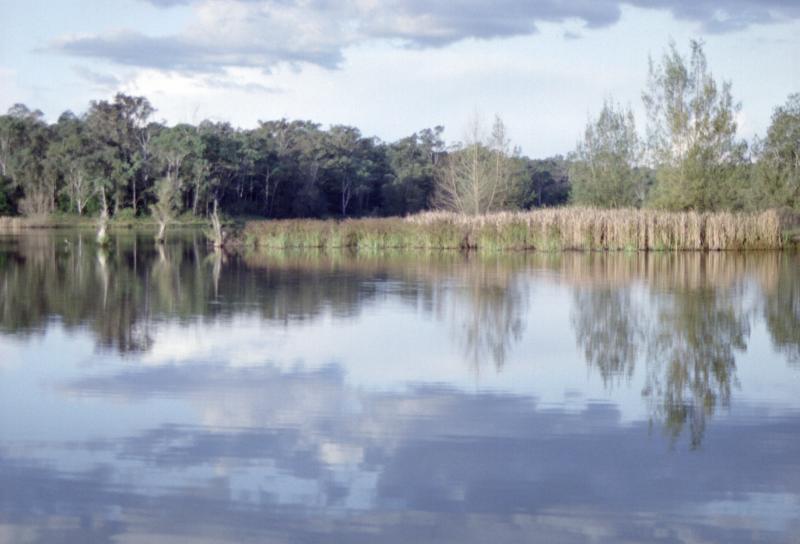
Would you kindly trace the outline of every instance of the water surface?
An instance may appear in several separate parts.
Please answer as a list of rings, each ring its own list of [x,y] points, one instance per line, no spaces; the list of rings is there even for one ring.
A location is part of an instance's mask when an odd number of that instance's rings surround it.
[[[626,254],[574,253],[479,256],[455,253],[370,255],[283,253],[224,255],[208,251],[199,232],[177,233],[160,249],[145,235],[119,233],[109,251],[98,251],[89,232],[57,231],[0,237],[0,543],[447,542],[799,542],[800,522],[800,257],[794,253]]]

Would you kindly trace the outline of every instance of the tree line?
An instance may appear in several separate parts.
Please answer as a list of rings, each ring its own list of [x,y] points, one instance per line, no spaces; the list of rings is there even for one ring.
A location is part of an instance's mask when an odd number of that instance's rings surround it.
[[[650,60],[648,85],[642,96],[648,116],[645,137],[639,136],[632,111],[608,98],[598,116],[590,120],[575,150],[567,156],[533,161],[512,147],[502,120],[498,117],[487,131],[476,116],[460,144],[445,146],[442,127],[428,128],[391,143],[362,135],[357,128],[340,125],[324,128],[312,121],[263,121],[254,129],[240,129],[222,121],[170,126],[154,120],[155,110],[146,98],[118,94],[111,100],[93,101],[82,115],[66,112],[49,125],[41,112],[18,103],[0,118],[0,215],[40,216],[55,213],[125,217],[152,215],[162,223],[181,213],[205,217],[218,205],[228,214],[275,218],[312,217],[316,218],[407,215],[435,207],[473,214],[505,209],[526,209],[572,203],[604,207],[654,207],[679,210],[730,210],[781,207],[800,209],[800,94],[791,95],[785,104],[775,109],[767,135],[749,144],[737,136],[736,114],[741,106],[733,100],[730,82],[717,82],[710,73],[701,42],[692,42],[689,56],[682,56],[673,42],[658,63]]]
[[[778,208],[786,207],[800,210],[800,93],[790,95],[785,104],[775,108],[766,136],[755,140],[750,144],[737,136],[737,115],[742,106],[732,98],[731,82],[715,80],[708,66],[702,42],[691,41],[689,56],[683,56],[672,42],[658,63],[650,59],[648,84],[642,96],[647,115],[645,138],[639,137],[631,107],[624,108],[609,98],[598,116],[588,122],[583,137],[570,157],[569,176],[572,200],[577,203],[605,207],[633,207],[650,206],[664,209],[709,211]]]
[[[41,216],[59,212],[82,216],[103,213],[118,217],[188,214],[205,217],[217,202],[227,214],[276,218],[386,216],[411,214],[430,208],[435,200],[438,173],[452,154],[442,140],[443,127],[427,128],[390,144],[362,134],[357,128],[338,125],[326,129],[311,121],[262,121],[256,129],[240,129],[223,122],[203,121],[197,125],[181,124],[170,126],[153,120],[155,110],[146,98],[117,94],[111,101],[93,101],[85,114],[63,113],[54,124],[46,123],[42,113],[18,103],[0,118],[0,215]],[[516,158],[520,173],[526,172],[524,187],[514,202],[498,198],[497,203],[522,207],[562,204],[567,198],[567,163],[562,156],[540,161]]]

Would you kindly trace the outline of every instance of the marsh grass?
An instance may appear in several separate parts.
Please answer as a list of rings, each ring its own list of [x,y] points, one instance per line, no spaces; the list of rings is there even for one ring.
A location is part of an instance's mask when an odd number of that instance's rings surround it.
[[[486,252],[516,250],[558,251],[571,250],[615,251],[734,250],[757,249],[781,249],[789,242],[784,228],[795,220],[787,214],[772,210],[756,213],[729,213],[668,212],[655,210],[620,209],[614,210],[576,207],[521,212],[504,212],[478,216],[461,215],[443,212],[428,212],[404,218],[350,219],[343,221],[298,220],[252,221],[246,224],[242,236],[246,244],[275,249],[300,248],[350,248],[366,251],[393,249],[472,249]]]

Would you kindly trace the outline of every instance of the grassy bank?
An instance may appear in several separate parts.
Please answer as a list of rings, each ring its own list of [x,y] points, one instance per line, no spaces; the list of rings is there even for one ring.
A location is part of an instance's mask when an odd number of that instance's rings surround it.
[[[755,214],[722,212],[718,213],[674,212],[628,209],[612,210],[572,207],[513,213],[506,212],[481,216],[467,216],[438,212],[430,212],[404,218],[362,219],[339,221],[295,220],[247,222],[241,234],[242,243],[265,248],[351,248],[360,250],[401,249],[473,249],[482,251],[525,250],[551,251],[580,250],[643,251],[781,249],[791,244],[790,233],[797,222],[797,217],[771,210]]]

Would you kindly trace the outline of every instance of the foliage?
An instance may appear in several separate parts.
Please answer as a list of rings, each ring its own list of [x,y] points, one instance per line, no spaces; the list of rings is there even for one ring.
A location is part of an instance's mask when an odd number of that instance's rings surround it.
[[[679,210],[715,210],[741,207],[740,198],[745,179],[743,167],[746,144],[736,138],[736,117],[741,105],[733,101],[730,82],[717,83],[709,70],[702,42],[692,41],[690,59],[683,58],[673,42],[657,66],[650,60],[648,87],[642,97],[648,113],[648,156],[656,172],[656,181],[651,200],[653,206]]]
[[[156,238],[159,241],[163,241],[167,225],[174,220],[178,207],[177,202],[179,197],[178,188],[174,181],[167,176],[158,181],[156,185],[156,201],[151,207],[151,213],[158,223],[159,229]]]
[[[525,209],[537,207],[548,207],[566,204],[569,197],[571,183],[569,177],[569,161],[560,155],[545,159],[533,160],[522,158],[524,171],[522,178],[523,183],[520,193],[520,206]]]
[[[754,146],[758,161],[754,170],[751,198],[755,207],[789,207],[800,211],[800,92],[790,96],[785,104],[775,109],[766,138],[758,141]]]
[[[637,169],[641,154],[639,140],[636,133],[634,118],[630,108],[624,110],[610,101],[606,101],[597,119],[587,124],[583,140],[578,145],[576,151],[572,154],[569,175],[572,187],[571,200],[577,204],[612,208],[641,206],[645,196],[645,185],[642,172]]]

